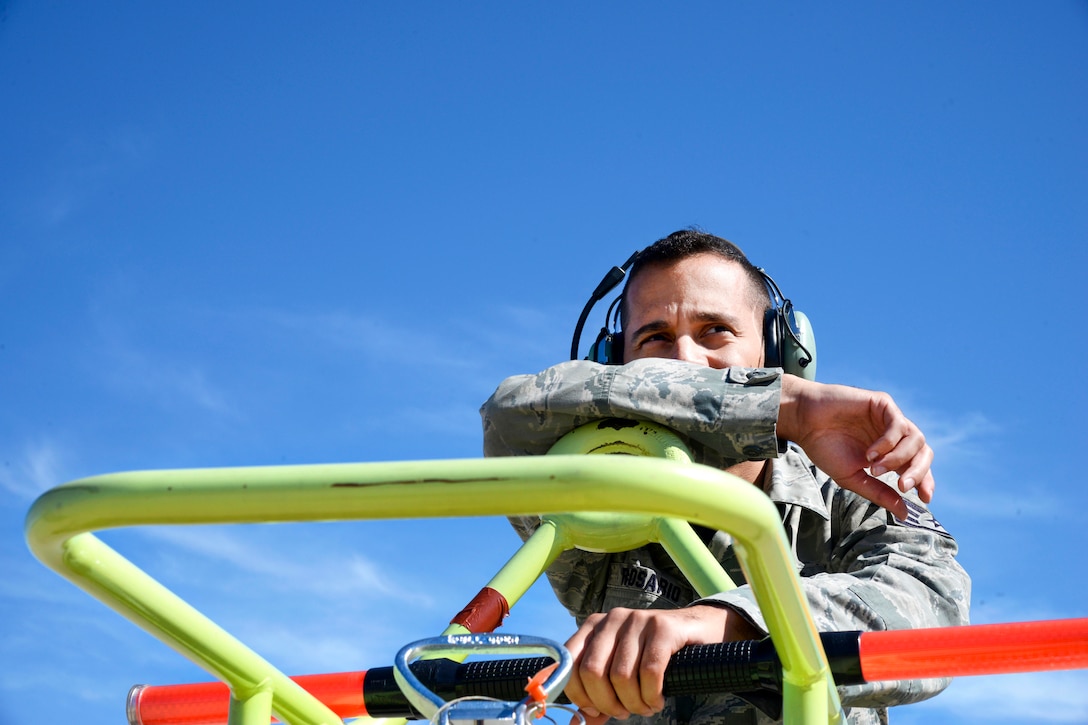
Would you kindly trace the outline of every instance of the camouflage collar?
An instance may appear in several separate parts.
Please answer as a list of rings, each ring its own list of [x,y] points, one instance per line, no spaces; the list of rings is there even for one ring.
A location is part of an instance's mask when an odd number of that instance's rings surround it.
[[[826,520],[830,520],[830,513],[826,504],[820,480],[817,476],[825,477],[794,443],[789,443],[784,452],[774,459],[770,459],[769,484],[765,475],[763,487],[768,496],[776,503],[800,506],[809,510]]]

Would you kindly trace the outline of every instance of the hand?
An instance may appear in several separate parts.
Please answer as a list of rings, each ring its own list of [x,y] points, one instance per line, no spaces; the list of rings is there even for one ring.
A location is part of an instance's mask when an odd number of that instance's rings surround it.
[[[923,502],[932,500],[935,483],[930,467],[933,459],[933,452],[919,428],[902,413],[888,394],[844,386],[820,384],[785,374],[783,381],[778,427],[779,436],[797,442],[814,463],[842,486],[889,510],[902,520],[907,516],[906,504],[896,491],[875,477],[889,471],[899,473],[899,491],[906,492],[915,489]]]
[[[593,614],[565,644],[574,659],[574,667],[565,691],[572,703],[580,708],[589,725],[599,725],[610,717],[625,719],[631,714],[650,715],[664,708],[663,685],[664,673],[670,657],[686,645],[759,638],[765,636],[734,609],[708,605],[697,605],[677,610],[635,610],[618,608],[603,614]]]

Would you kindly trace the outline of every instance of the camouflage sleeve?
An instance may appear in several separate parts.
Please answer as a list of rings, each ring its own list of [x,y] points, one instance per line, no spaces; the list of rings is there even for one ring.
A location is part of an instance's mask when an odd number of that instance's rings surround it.
[[[482,407],[485,456],[544,455],[559,438],[583,424],[600,418],[617,417],[658,423],[674,431],[688,442],[697,462],[722,468],[742,460],[775,458],[779,450],[775,433],[781,389],[781,370],[738,368],[717,370],[680,361],[647,358],[619,366],[607,366],[587,361],[567,361],[535,375],[508,377]]]
[[[808,532],[818,541],[804,542],[805,530],[798,531],[797,549],[821,545],[828,553],[828,559],[818,565],[819,572],[810,571],[807,564],[801,571],[801,584],[819,631],[886,630],[963,625],[969,623],[970,579],[955,558],[958,548],[956,542],[913,494],[907,497],[910,516],[903,522],[861,497],[828,481],[831,541],[813,531]],[[884,707],[916,702],[936,695],[948,685],[947,679],[875,682],[860,686],[839,688],[845,706],[851,707]],[[750,587],[745,586],[700,601],[704,603],[724,604],[739,610],[760,628],[767,629]]]

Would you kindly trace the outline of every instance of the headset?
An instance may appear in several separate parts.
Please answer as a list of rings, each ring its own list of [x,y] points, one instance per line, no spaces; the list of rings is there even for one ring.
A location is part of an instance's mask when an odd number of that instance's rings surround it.
[[[771,304],[764,319],[765,366],[780,367],[786,372],[809,380],[815,380],[816,364],[816,348],[813,330],[807,315],[793,308],[791,300],[785,298],[776,282],[764,269],[756,268],[766,285]],[[619,306],[623,296],[622,292],[611,302],[606,313],[605,322],[585,359],[606,364],[623,364],[622,341],[618,331]],[[582,330],[593,307],[621,282],[640,254],[636,251],[623,265],[613,267],[599,283],[582,311],[575,329],[571,346],[571,360],[577,359]]]

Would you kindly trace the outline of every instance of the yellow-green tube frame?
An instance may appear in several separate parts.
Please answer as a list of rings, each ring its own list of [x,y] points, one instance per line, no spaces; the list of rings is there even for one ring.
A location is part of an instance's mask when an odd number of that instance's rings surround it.
[[[31,549],[42,562],[227,683],[232,690],[231,725],[266,723],[270,712],[291,725],[341,722],[329,710],[269,663],[88,532],[117,527],[170,524],[210,524],[519,515],[555,512],[610,512],[670,517],[730,532],[735,538],[737,555],[758,600],[784,667],[784,721],[808,725],[838,721],[841,710],[828,665],[789,556],[789,548],[774,505],[755,487],[719,470],[696,464],[620,455],[559,455],[542,457],[147,471],[111,474],[78,480],[47,491],[34,503],[26,519],[26,538]],[[550,561],[555,542],[545,542],[543,560]]]

